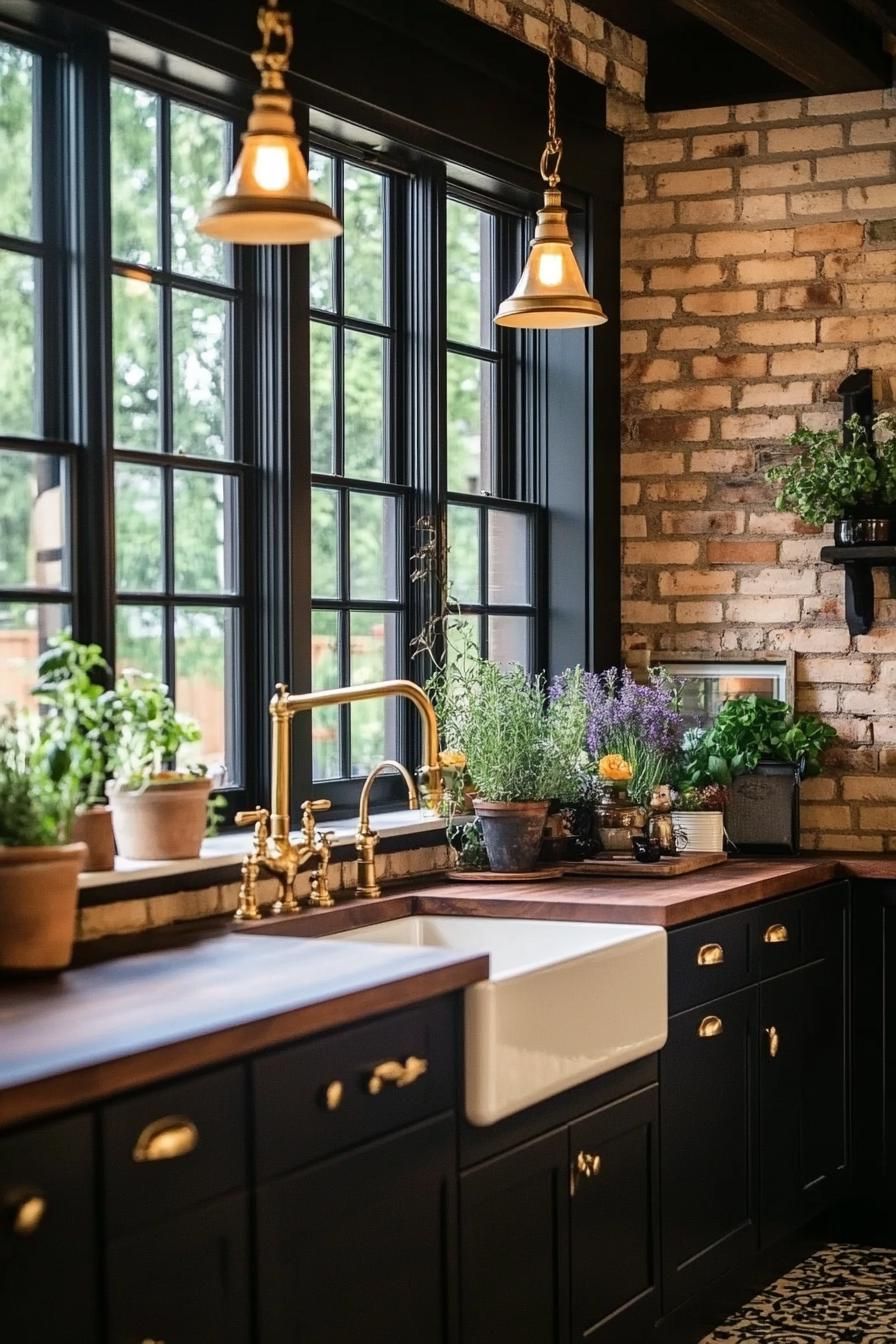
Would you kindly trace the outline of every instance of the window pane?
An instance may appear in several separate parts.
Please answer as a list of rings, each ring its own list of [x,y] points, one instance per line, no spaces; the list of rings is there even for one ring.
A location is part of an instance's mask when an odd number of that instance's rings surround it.
[[[312,307],[327,311],[335,311],[334,284],[334,264],[335,250],[333,241],[315,241],[309,247],[310,279],[310,303]],[[316,197],[333,207],[333,160],[328,156],[312,151],[309,156],[309,175]]]
[[[134,277],[112,276],[113,307],[113,387],[115,422],[115,443],[117,447],[145,451],[158,451],[160,447],[160,422],[159,291],[157,287]]]
[[[314,488],[312,492],[312,511],[311,526],[312,548],[312,591],[315,596],[334,598],[340,596],[339,579],[339,524],[336,491]]]
[[[475,653],[477,656],[481,646],[481,618],[477,616],[463,615],[450,618],[446,626],[446,651],[448,662],[454,664],[458,663]]]
[[[446,211],[447,292],[447,334],[449,340],[468,345],[490,348],[494,347],[493,302],[491,275],[494,247],[494,216],[463,203],[448,199]]]
[[[29,52],[0,42],[0,179],[3,185],[0,195],[0,233],[29,237],[39,236],[38,216],[33,193],[33,144],[34,126],[33,81],[36,62]]]
[[[35,322],[37,263],[30,257],[7,251],[0,251],[0,293],[3,297],[0,312],[0,432],[12,435],[34,435],[39,433],[42,420],[36,392],[36,355]]]
[[[47,649],[49,638],[71,625],[71,612],[69,606],[0,601],[0,703],[26,704],[36,680],[36,668],[38,657]]]
[[[530,576],[529,520],[524,514],[498,510],[488,510],[488,602],[494,605],[525,605],[531,603]]]
[[[385,181],[383,176],[346,163],[343,170],[344,278],[344,311],[348,316],[383,323],[385,310],[384,287],[384,249]]]
[[[231,127],[222,118],[173,101],[170,107],[170,204],[172,269],[183,274],[223,281],[229,277],[230,250],[218,241],[207,238],[197,232],[197,222],[210,201],[222,193],[227,180],[231,155]]]
[[[488,656],[490,660],[502,664],[518,663],[528,670],[530,662],[531,619],[526,617],[497,615],[488,617]]]
[[[228,404],[229,328],[232,306],[226,301],[173,290],[172,295],[173,351],[174,363],[173,396],[174,446],[176,452],[218,458],[232,456]]]
[[[119,675],[128,669],[135,669],[160,679],[164,678],[164,638],[163,613],[161,607],[118,605],[116,612],[116,671]]]
[[[335,469],[334,454],[334,329],[328,325],[312,322],[310,329],[311,382],[310,387],[311,419],[311,448],[312,470],[323,473],[331,473]]]
[[[117,464],[115,470],[116,582],[119,592],[155,592],[163,589],[163,531],[162,474],[160,470],[136,465]]]
[[[210,769],[226,767],[228,781],[235,782],[239,775],[230,728],[231,720],[230,708],[234,705],[235,628],[236,616],[231,609],[181,608],[175,612],[175,699],[178,710],[196,719],[202,730],[201,740],[180,752],[179,763],[183,765],[201,763]]]
[[[357,493],[352,493],[350,499],[350,590],[352,599],[397,599],[398,554],[400,546],[397,503],[394,497]]]
[[[117,259],[145,265],[158,265],[160,260],[158,241],[158,148],[159,100],[156,95],[118,81],[111,81],[111,134],[112,250]]]
[[[174,471],[174,582],[176,591],[202,593],[229,593],[237,590],[238,505],[237,484],[232,477],[198,471]]]
[[[491,490],[493,445],[494,369],[490,363],[448,352],[447,358],[447,444],[448,488],[454,491],[473,494]]]
[[[458,601],[478,604],[482,601],[480,570],[480,510],[451,504],[448,508],[448,576],[452,597]]]
[[[385,340],[375,335],[346,330],[345,334],[344,379],[345,388],[344,429],[345,475],[367,479],[384,480],[385,410]]]
[[[64,481],[65,463],[60,459],[49,455],[0,451],[0,588],[26,587],[57,588],[68,585],[68,557],[66,547],[66,521],[68,508]]]
[[[316,690],[335,688],[340,684],[338,645],[338,615],[335,611],[312,611],[312,688]],[[338,706],[312,711],[312,736],[313,778],[318,779],[331,779],[341,776],[341,758],[340,713]]]
[[[351,617],[351,685],[359,685],[393,678],[398,675],[397,644],[397,616],[387,613],[352,612]],[[353,776],[363,776],[384,757],[395,754],[397,747],[398,702],[394,696],[387,700],[375,700],[351,705],[351,772]]]

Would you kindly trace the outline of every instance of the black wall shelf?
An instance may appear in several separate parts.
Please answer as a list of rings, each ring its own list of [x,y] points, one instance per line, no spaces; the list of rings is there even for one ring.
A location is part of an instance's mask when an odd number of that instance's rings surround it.
[[[896,545],[879,544],[864,546],[826,546],[821,549],[821,559],[827,563],[843,565],[845,574],[845,601],[847,625],[851,636],[867,634],[873,626],[875,613],[873,571],[875,567],[889,568],[892,582],[896,573]]]

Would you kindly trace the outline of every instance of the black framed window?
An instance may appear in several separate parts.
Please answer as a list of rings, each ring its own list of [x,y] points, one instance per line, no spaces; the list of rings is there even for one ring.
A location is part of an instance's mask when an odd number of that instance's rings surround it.
[[[112,409],[114,460],[116,605],[116,662],[119,670],[132,665],[160,676],[171,687],[177,706],[197,719],[203,734],[192,754],[236,785],[244,783],[242,683],[245,591],[241,562],[246,456],[240,429],[240,387],[235,375],[241,332],[241,294],[233,249],[197,234],[195,225],[205,201],[224,185],[233,156],[234,130],[228,118],[123,76],[112,79],[110,90],[111,172]]]

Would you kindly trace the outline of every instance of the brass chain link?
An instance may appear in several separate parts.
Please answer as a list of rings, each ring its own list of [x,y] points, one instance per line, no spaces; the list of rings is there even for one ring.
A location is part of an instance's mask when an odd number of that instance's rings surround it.
[[[557,20],[553,11],[548,20],[548,138],[541,158],[540,169],[541,176],[551,189],[556,188],[560,181],[559,168],[562,152],[562,139],[557,135],[556,118],[556,36]]]

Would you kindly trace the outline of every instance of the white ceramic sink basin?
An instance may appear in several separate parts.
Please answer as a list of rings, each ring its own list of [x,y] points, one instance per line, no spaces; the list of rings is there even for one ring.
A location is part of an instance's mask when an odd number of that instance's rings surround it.
[[[665,1043],[667,1031],[666,931],[648,926],[442,916],[416,916],[332,935],[337,940],[441,947],[460,952],[489,952],[490,978],[465,990],[465,1104],[467,1117],[474,1125],[489,1125],[530,1105],[656,1051]]]

